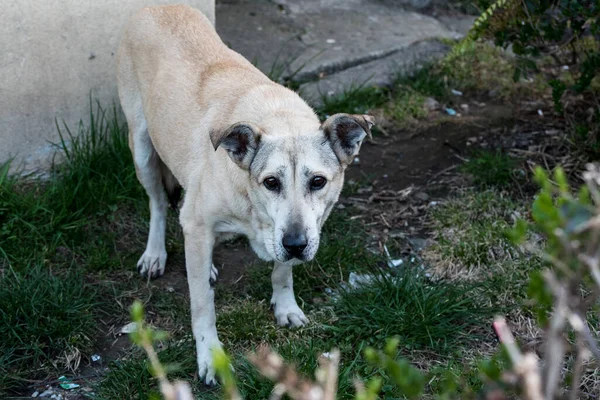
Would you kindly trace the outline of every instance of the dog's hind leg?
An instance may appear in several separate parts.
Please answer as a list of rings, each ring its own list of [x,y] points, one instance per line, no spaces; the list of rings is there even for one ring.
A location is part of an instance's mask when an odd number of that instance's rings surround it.
[[[164,272],[167,256],[165,242],[166,219],[168,210],[167,196],[163,186],[161,169],[162,163],[153,145],[148,132],[146,121],[143,111],[141,97],[138,90],[124,90],[125,84],[119,91],[121,102],[129,127],[129,145],[132,152],[137,178],[144,188],[149,198],[150,212],[151,216],[149,234],[146,249],[137,264],[138,271],[144,276],[155,277],[161,276]],[[126,69],[120,77],[125,76]]]
[[[163,275],[165,268],[167,256],[165,243],[166,220],[168,209],[168,202],[166,193],[163,186],[161,170],[161,161],[153,146],[144,121],[143,125],[135,127],[129,131],[133,141],[132,145],[137,178],[145,189],[149,198],[150,214],[150,227],[146,249],[137,264],[138,271],[144,276],[148,276],[153,278]]]

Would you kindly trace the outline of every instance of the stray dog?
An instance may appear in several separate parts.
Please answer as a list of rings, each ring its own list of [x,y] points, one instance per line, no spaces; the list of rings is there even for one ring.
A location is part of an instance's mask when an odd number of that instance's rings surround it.
[[[151,216],[147,247],[136,267],[143,276],[158,277],[164,273],[167,255],[165,247],[166,219],[169,197],[176,203],[183,187],[184,199],[180,212],[180,222],[184,233],[187,277],[190,292],[193,333],[196,343],[199,374],[208,385],[216,382],[210,349],[221,347],[215,325],[214,293],[212,282],[216,277],[216,270],[212,264],[212,253],[215,242],[238,235],[246,235],[253,249],[260,259],[274,262],[271,302],[278,325],[297,327],[309,322],[296,302],[293,290],[292,266],[313,259],[318,248],[321,228],[337,200],[342,189],[345,169],[353,160],[374,122],[370,115],[335,114],[321,124],[314,112],[296,93],[270,80],[247,60],[224,45],[208,19],[197,10],[183,5],[145,7],[130,19],[119,47],[117,59],[117,74],[119,98],[129,126],[129,142],[138,178],[149,196]]]

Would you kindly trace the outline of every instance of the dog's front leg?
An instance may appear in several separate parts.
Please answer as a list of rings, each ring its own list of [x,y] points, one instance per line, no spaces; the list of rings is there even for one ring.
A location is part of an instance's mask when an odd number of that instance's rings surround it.
[[[308,323],[308,319],[297,304],[294,293],[293,286],[292,266],[281,263],[275,262],[271,278],[272,280],[273,293],[271,303],[278,324],[282,326],[300,327]]]
[[[203,224],[193,223],[184,225],[186,263],[187,277],[190,293],[192,321],[192,328],[196,344],[199,378],[204,380],[207,385],[212,385],[216,383],[211,350],[222,347],[218,339],[216,327],[216,318],[214,302],[214,290],[211,286],[212,253],[215,240],[214,233]]]

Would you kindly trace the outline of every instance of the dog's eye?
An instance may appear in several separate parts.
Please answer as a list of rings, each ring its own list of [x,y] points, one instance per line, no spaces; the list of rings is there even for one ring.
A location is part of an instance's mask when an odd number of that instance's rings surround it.
[[[269,190],[274,191],[279,189],[279,182],[277,178],[273,177],[267,177],[264,181],[263,183],[265,187]]]
[[[316,176],[314,177],[313,177],[310,183],[310,186],[311,190],[317,190],[322,189],[325,185],[327,181],[325,177],[321,176]]]

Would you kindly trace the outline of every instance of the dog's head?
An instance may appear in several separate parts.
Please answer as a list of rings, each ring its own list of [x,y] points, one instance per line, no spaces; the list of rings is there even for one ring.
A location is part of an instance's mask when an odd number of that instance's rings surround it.
[[[280,262],[310,261],[315,255],[319,245],[321,228],[337,200],[342,189],[345,169],[353,160],[365,138],[371,135],[370,129],[374,123],[373,117],[366,115],[337,114],[330,117],[316,130],[298,135],[281,132],[275,134],[248,123],[233,124],[226,132],[210,136],[215,149],[223,147],[233,162],[249,173],[250,183],[249,197],[258,216],[260,236],[264,238],[264,246],[271,257]]]

